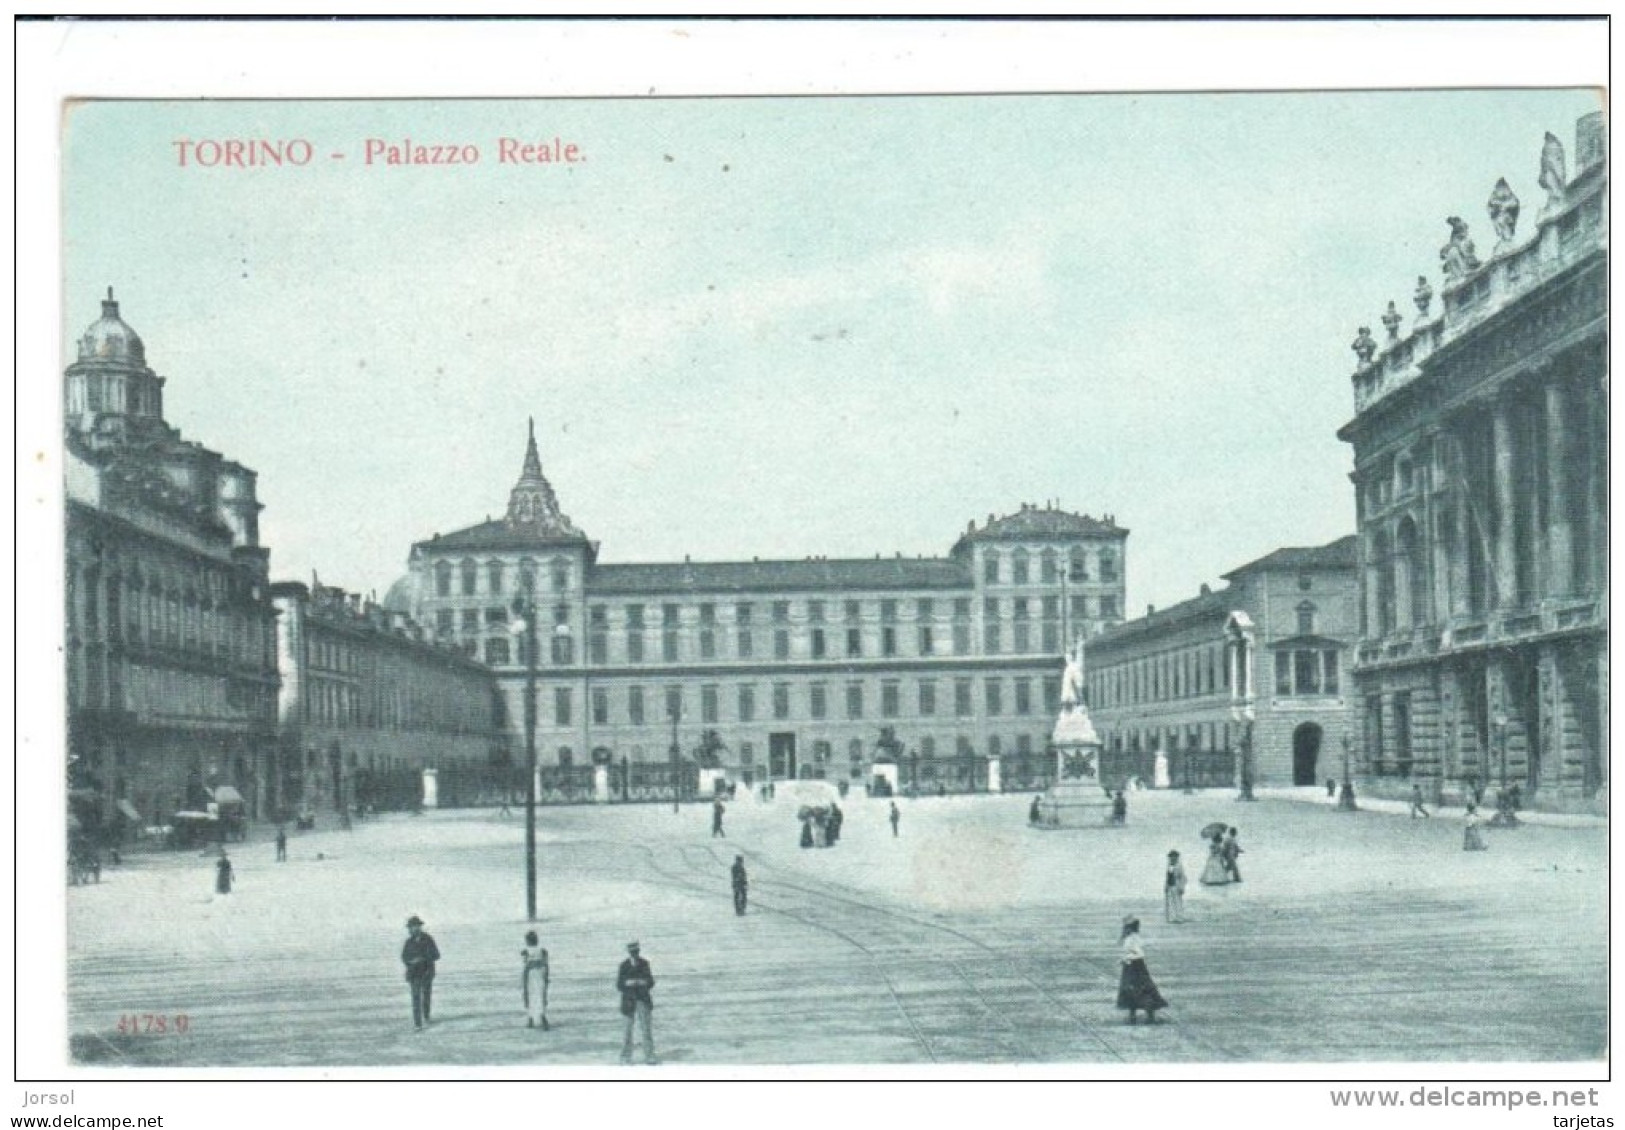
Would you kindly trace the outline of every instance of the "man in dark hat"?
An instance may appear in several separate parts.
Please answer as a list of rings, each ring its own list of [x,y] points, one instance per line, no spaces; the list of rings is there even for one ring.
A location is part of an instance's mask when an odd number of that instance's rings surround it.
[[[742,854],[736,854],[736,858],[731,868],[731,874],[734,906],[737,915],[743,916],[746,912],[748,883],[746,868]]]
[[[632,1063],[633,1033],[635,1020],[640,1028],[645,1061],[651,1065],[656,1063],[652,1033],[652,988],[655,983],[649,963],[640,956],[640,945],[636,940],[627,944],[628,957],[620,965],[617,980],[617,988],[621,995],[621,1012],[626,1021],[621,1062],[626,1065]]]
[[[431,1022],[432,988],[436,965],[441,956],[434,940],[423,928],[423,920],[414,914],[406,921],[409,936],[403,947],[401,958],[405,967],[405,975],[411,991],[414,1026],[420,1031]]]

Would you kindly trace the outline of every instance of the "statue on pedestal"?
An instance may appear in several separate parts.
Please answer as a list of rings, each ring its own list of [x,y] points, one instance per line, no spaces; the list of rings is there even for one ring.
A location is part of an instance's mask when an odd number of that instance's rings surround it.
[[[1481,266],[1473,243],[1468,234],[1468,226],[1460,217],[1453,216],[1446,218],[1451,230],[1451,237],[1439,253],[1445,278],[1450,282],[1459,282]]]
[[[1412,296],[1419,313],[1419,319],[1427,319],[1434,292],[1425,275],[1419,276],[1417,288]]]
[[[1498,239],[1497,250],[1505,248],[1513,242],[1521,203],[1504,178],[1500,178],[1497,182],[1487,203],[1489,217]]]
[[[1350,347],[1357,355],[1359,368],[1363,369],[1371,365],[1378,346],[1368,326],[1360,326],[1357,335]]]
[[[1388,341],[1392,343],[1398,340],[1400,326],[1402,318],[1397,309],[1395,302],[1390,300],[1385,311],[1380,319],[1388,334]]]
[[[1546,132],[1541,155],[1541,165],[1538,183],[1548,194],[1542,213],[1549,213],[1561,207],[1566,199],[1566,173],[1564,149],[1560,140],[1552,133]]]

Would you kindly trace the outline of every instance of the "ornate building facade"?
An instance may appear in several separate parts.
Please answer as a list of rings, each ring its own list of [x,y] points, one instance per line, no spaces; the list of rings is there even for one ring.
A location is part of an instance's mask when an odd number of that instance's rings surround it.
[[[1361,701],[1361,769],[1368,790],[1405,794],[1415,782],[1437,795],[1517,784],[1527,802],[1560,809],[1605,805],[1607,788],[1607,173],[1604,117],[1598,113],[1580,120],[1572,179],[1560,139],[1547,133],[1538,183],[1547,196],[1533,224],[1518,234],[1519,201],[1503,178],[1487,205],[1497,243],[1481,262],[1463,221],[1451,216],[1437,312],[1426,276],[1418,280],[1416,320],[1408,326],[1390,302],[1382,343],[1363,327],[1355,342],[1354,417],[1338,434],[1354,447],[1363,603],[1355,676]]]
[[[418,542],[411,549],[410,574],[390,597],[443,640],[453,642],[497,670],[513,749],[523,749],[525,633],[517,632],[515,599],[534,602],[538,628],[538,744],[545,788],[581,786],[595,764],[618,767],[627,786],[668,787],[673,741],[690,762],[706,731],[721,745],[707,751],[744,778],[862,779],[885,727],[903,747],[904,783],[912,767],[922,789],[986,788],[991,774],[1007,781],[1045,772],[1044,748],[1057,706],[1065,641],[1121,619],[1127,531],[1110,521],[1034,505],[967,529],[944,558],[611,564],[563,512],[542,470],[533,433],[505,517]]]
[[[1101,740],[1106,777],[1138,776],[1152,782],[1157,753],[1164,754],[1171,785],[1312,785],[1342,774],[1343,743],[1351,733],[1351,687],[1347,678],[1358,627],[1358,587],[1354,536],[1316,548],[1283,548],[1223,575],[1229,586],[1216,592],[1204,585],[1198,597],[1110,628],[1087,645],[1085,686],[1092,717]]]
[[[147,366],[142,339],[122,319],[110,289],[100,317],[78,340],[78,358],[65,372],[65,626],[70,797],[81,823],[163,823],[177,810],[203,807],[206,791],[225,784],[241,791],[252,813],[264,813],[275,802],[272,793],[277,676],[273,650],[273,614],[267,586],[268,551],[259,545],[256,473],[182,436],[163,420],[163,378]]]
[[[359,805],[398,808],[418,802],[422,769],[489,765],[500,755],[499,703],[492,671],[458,649],[433,643],[405,614],[314,580],[311,585],[280,581],[270,589],[277,611],[277,655],[280,677],[278,724],[284,776],[278,786],[289,811],[319,812]]]

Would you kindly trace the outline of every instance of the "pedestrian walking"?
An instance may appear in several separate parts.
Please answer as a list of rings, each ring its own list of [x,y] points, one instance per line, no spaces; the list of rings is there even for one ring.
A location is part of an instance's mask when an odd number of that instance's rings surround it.
[[[726,836],[723,826],[725,807],[722,798],[718,797],[713,800],[712,813],[712,824],[711,833],[713,838]]]
[[[641,957],[639,943],[634,941],[627,944],[628,957],[620,965],[617,980],[617,988],[621,996],[620,1009],[625,1021],[625,1027],[621,1062],[629,1065],[632,1061],[634,1023],[640,1027],[645,1062],[652,1065],[656,1063],[652,1032],[652,988],[655,982],[649,963]]]
[[[525,945],[521,952],[522,962],[522,998],[527,1017],[527,1028],[538,1028],[546,1032],[550,1027],[546,1013],[550,974],[548,951],[540,945],[538,934],[533,930],[525,934]]]
[[[1184,923],[1183,897],[1187,884],[1187,877],[1178,850],[1169,850],[1167,858],[1167,864],[1165,872],[1165,911],[1167,920],[1172,923]]]
[[[1414,819],[1419,815],[1423,817],[1430,817],[1430,814],[1424,806],[1424,798],[1419,784],[1413,784],[1410,799],[1410,816]]]
[[[1148,1023],[1155,1023],[1157,1010],[1167,1007],[1167,1003],[1158,990],[1149,973],[1139,932],[1141,922],[1132,915],[1124,919],[1120,940],[1121,952],[1120,964],[1121,968],[1117,1007],[1129,1011],[1128,1023],[1137,1023],[1137,1012],[1142,1010],[1146,1011]]]
[[[894,838],[897,838],[899,834],[900,811],[894,801],[890,802],[889,819]]]
[[[1336,781],[1332,778],[1326,779],[1326,794],[1328,799],[1336,800]]]
[[[1483,851],[1488,849],[1480,831],[1481,819],[1478,814],[1476,805],[1469,803],[1466,808],[1463,847],[1463,851]]]
[[[233,866],[223,849],[216,865],[216,890],[218,894],[225,895],[231,892],[234,876]]]
[[[837,804],[831,802],[826,831],[827,846],[834,846],[839,840],[844,819],[844,814]]]
[[[1240,847],[1237,839],[1238,830],[1233,826],[1228,829],[1222,848],[1222,857],[1231,881],[1239,884],[1242,880],[1239,870],[1239,856],[1244,851]]]
[[[423,928],[424,923],[420,917],[413,915],[405,922],[409,935],[404,945],[401,956],[411,994],[414,1028],[420,1031],[431,1022],[432,1002],[432,989],[436,971],[436,963],[442,957],[433,938]]]
[[[276,855],[276,862],[285,862],[287,859],[287,839],[285,827],[279,825],[275,841]]]
[[[1119,789],[1115,794],[1112,800],[1111,811],[1111,822],[1117,825],[1122,825],[1126,824],[1127,803],[1124,791]]]
[[[1229,869],[1225,859],[1223,830],[1213,832],[1209,847],[1209,855],[1200,878],[1201,883],[1208,886],[1227,885],[1231,881]]]
[[[804,849],[814,847],[813,816],[809,813],[802,817],[802,829],[799,846]]]
[[[1036,825],[1040,824],[1042,819],[1041,800],[1041,795],[1035,795],[1029,809],[1029,824]]]
[[[731,876],[734,908],[737,915],[743,916],[746,912],[748,883],[746,868],[742,854],[737,854],[731,868]]]

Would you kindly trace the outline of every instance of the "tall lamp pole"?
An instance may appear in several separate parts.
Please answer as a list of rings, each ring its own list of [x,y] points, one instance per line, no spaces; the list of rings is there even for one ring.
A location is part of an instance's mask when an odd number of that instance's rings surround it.
[[[1343,768],[1343,780],[1341,786],[1338,803],[1339,811],[1356,811],[1358,807],[1352,780],[1351,765],[1351,740],[1346,733],[1342,738]]]
[[[537,871],[536,848],[537,761],[536,742],[537,714],[537,635],[535,602],[526,596],[515,599],[513,610],[520,619],[513,627],[520,636],[525,654],[526,676],[524,698],[524,720],[527,774],[526,779],[526,904],[528,921],[537,921]]]
[[[670,747],[671,769],[673,792],[673,814],[680,812],[680,749],[678,739],[679,705],[675,702],[671,702],[669,711],[672,728],[672,737]]]

